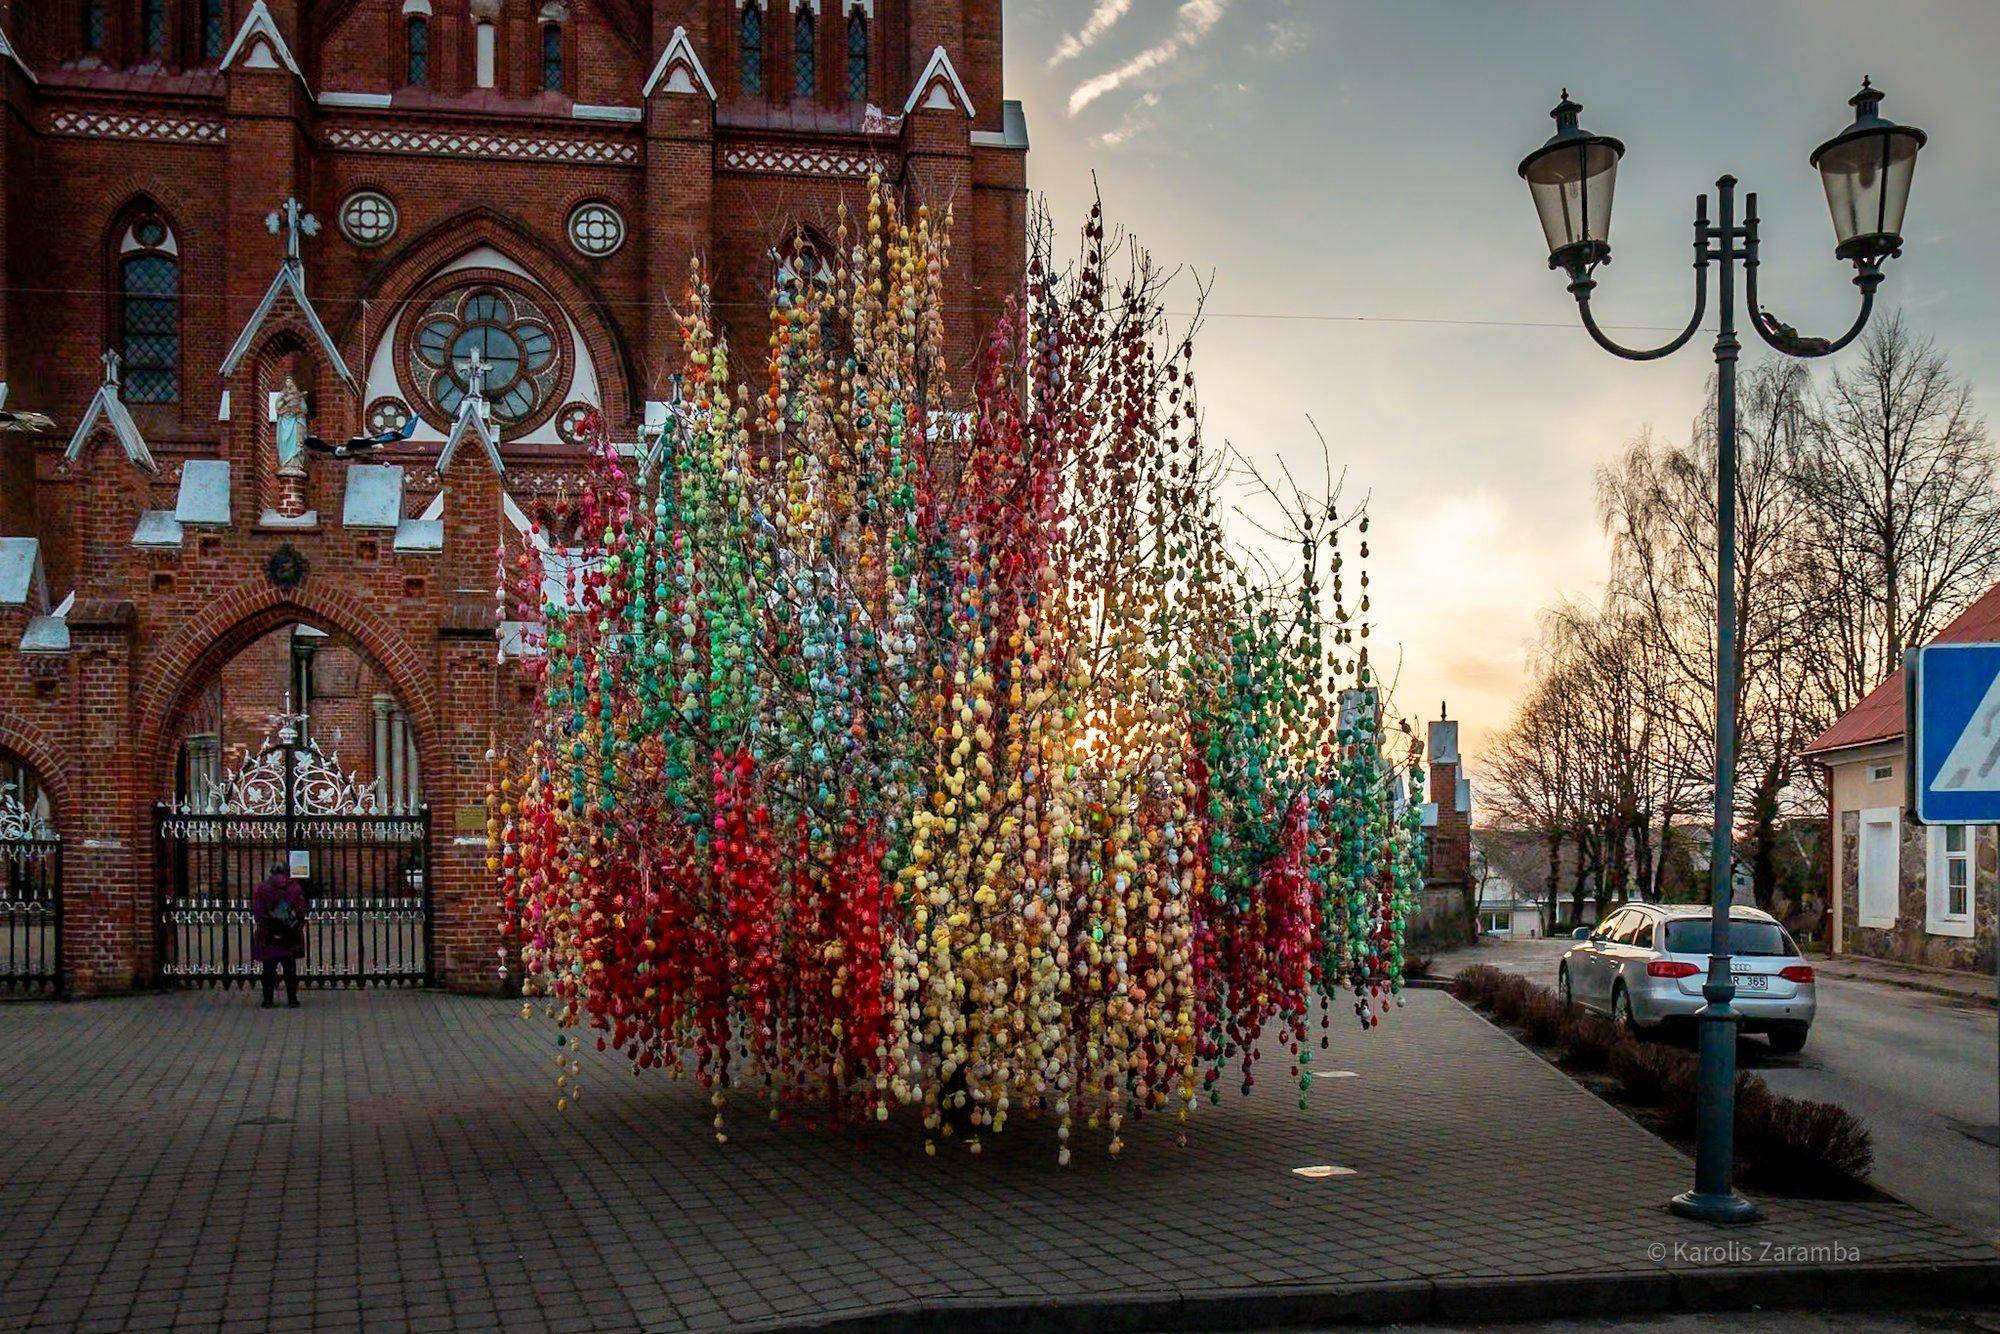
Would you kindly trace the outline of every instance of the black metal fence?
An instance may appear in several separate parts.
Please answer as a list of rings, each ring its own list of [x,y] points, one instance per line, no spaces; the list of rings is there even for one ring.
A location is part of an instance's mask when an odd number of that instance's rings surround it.
[[[0,993],[60,997],[64,987],[63,957],[62,844],[54,838],[0,840]]]
[[[161,805],[155,816],[160,876],[157,977],[162,985],[234,985],[260,978],[262,968],[252,957],[251,897],[257,885],[292,854],[304,854],[308,907],[300,981],[318,985],[425,985],[431,980],[431,900],[428,870],[429,811],[389,815],[286,815],[188,814]]]

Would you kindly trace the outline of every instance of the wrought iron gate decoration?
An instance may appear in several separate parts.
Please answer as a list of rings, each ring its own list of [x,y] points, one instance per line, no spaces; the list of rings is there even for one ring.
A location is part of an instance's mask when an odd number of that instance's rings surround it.
[[[301,980],[321,985],[425,985],[431,978],[431,900],[428,873],[429,809],[380,810],[375,790],[321,752],[289,705],[275,717],[262,749],[217,783],[212,793],[156,808],[157,865],[160,869],[158,979],[166,985],[231,985],[250,982],[262,972],[251,956],[251,894],[276,863],[288,863],[307,889],[308,909]]]
[[[60,996],[64,985],[62,942],[62,845],[53,828],[35,812],[25,808],[13,787],[0,787],[0,992]]]

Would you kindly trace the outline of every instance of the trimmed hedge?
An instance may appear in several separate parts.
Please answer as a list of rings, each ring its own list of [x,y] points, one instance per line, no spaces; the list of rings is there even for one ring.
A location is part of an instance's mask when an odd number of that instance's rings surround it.
[[[1576,1071],[1607,1074],[1626,1103],[1652,1111],[1667,1134],[1685,1141],[1694,1135],[1698,1089],[1698,1061],[1685,1050],[1639,1039],[1600,1016],[1566,1007],[1554,991],[1487,965],[1475,965],[1458,972],[1451,985],[1452,995],[1516,1030],[1532,1045],[1550,1049],[1557,1062]],[[1850,1196],[1865,1192],[1873,1157],[1871,1136],[1864,1123],[1840,1106],[1776,1094],[1753,1072],[1738,1073],[1736,1151],[1744,1180],[1775,1192],[1803,1196]]]

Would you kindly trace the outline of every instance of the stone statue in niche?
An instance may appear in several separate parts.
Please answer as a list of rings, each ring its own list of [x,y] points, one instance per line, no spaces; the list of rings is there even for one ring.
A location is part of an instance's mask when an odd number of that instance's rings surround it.
[[[303,477],[306,471],[304,457],[308,408],[305,394],[298,387],[289,373],[277,398],[275,408],[278,473],[281,477]]]

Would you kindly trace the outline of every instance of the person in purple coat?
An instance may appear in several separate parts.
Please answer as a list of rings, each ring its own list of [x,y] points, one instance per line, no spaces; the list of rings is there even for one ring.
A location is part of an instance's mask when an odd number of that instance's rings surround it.
[[[297,961],[305,952],[305,926],[307,903],[303,887],[290,876],[286,863],[273,863],[268,876],[253,891],[251,906],[253,928],[252,955],[262,966],[263,1008],[272,1008],[277,971],[282,967],[288,1007],[297,1008]]]

